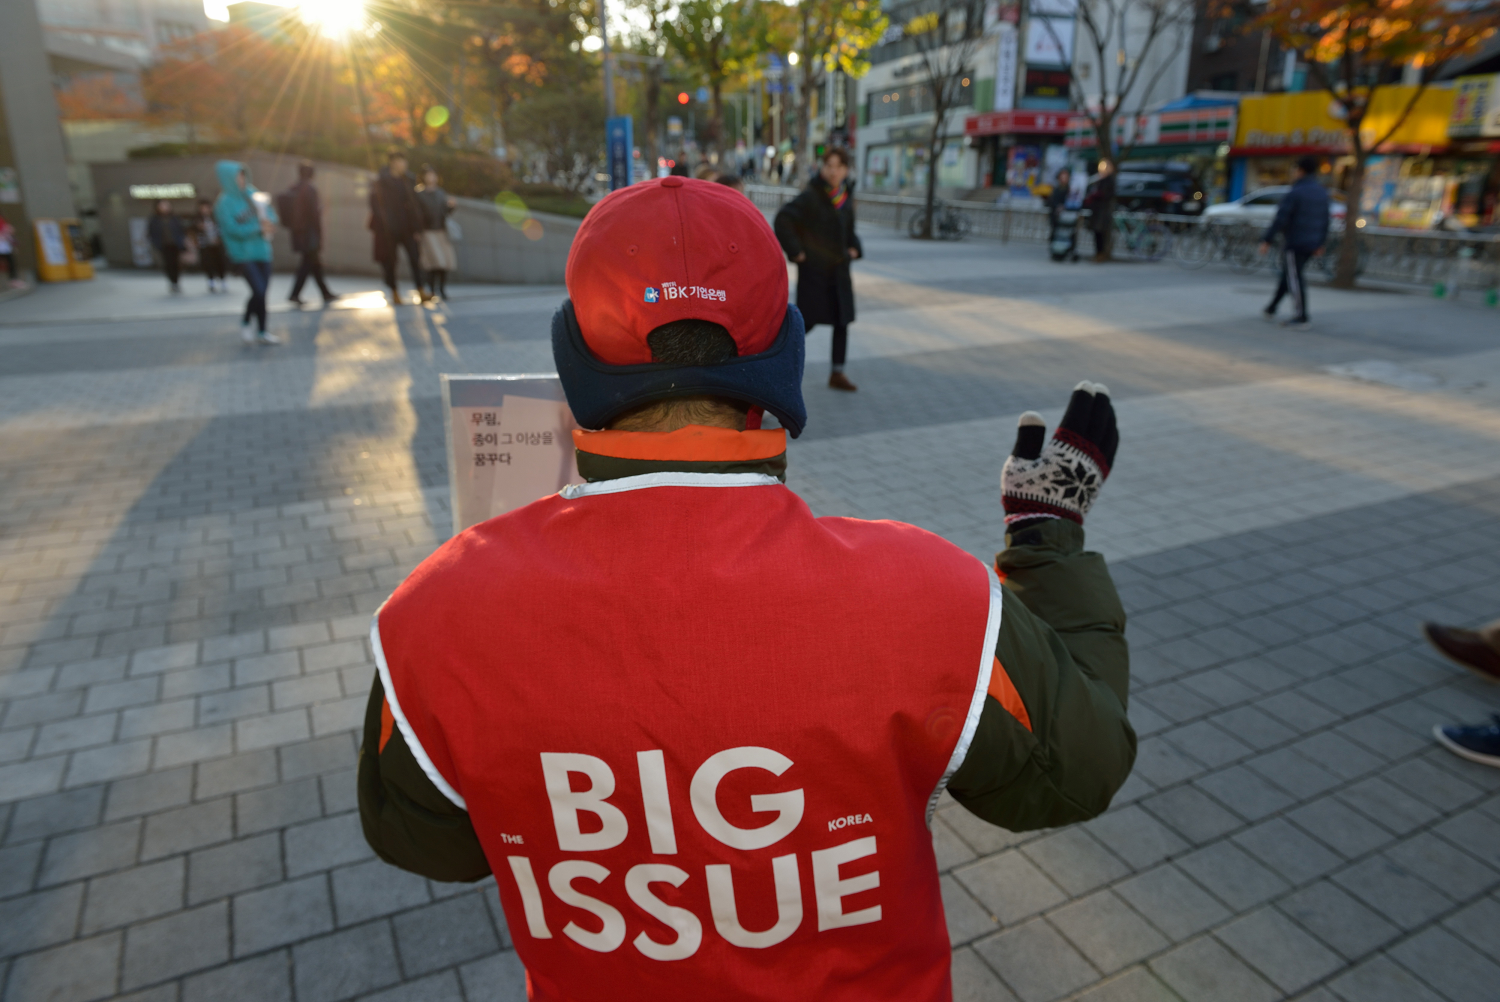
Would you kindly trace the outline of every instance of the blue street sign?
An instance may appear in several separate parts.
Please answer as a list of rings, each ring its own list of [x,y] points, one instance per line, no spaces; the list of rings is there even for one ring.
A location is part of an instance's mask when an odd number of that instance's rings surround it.
[[[700,103],[705,104],[709,101],[710,93],[709,88],[705,86],[700,86],[696,93],[696,100]]]
[[[632,117],[627,115],[608,118],[606,125],[608,170],[610,177],[610,191],[616,190],[632,184],[633,124]]]

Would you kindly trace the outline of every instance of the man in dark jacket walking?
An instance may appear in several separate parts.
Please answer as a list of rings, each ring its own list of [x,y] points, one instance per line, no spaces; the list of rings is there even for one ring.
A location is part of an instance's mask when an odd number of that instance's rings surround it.
[[[301,305],[300,293],[309,276],[315,281],[326,305],[338,297],[330,291],[325,281],[320,258],[322,241],[321,208],[318,192],[312,181],[315,171],[314,164],[305,160],[298,165],[299,181],[289,190],[291,215],[284,221],[291,232],[293,250],[301,256],[289,298],[290,302]]]
[[[1306,156],[1298,160],[1298,179],[1280,203],[1275,218],[1263,236],[1259,251],[1263,255],[1268,251],[1271,243],[1279,234],[1282,239],[1282,256],[1279,282],[1272,300],[1263,312],[1268,319],[1274,319],[1279,303],[1286,294],[1291,293],[1295,314],[1284,326],[1303,328],[1309,323],[1303,270],[1309,259],[1322,251],[1329,229],[1330,199],[1326,190],[1317,179],[1318,163],[1314,157]]]
[[[161,258],[163,271],[169,282],[169,290],[172,295],[180,294],[179,280],[181,255],[186,245],[186,232],[182,222],[173,212],[171,203],[164,199],[156,204],[155,211],[148,224],[148,239]]]
[[[847,348],[848,326],[856,317],[849,262],[862,256],[862,245],[855,231],[854,208],[849,172],[849,155],[843,148],[831,147],[825,152],[819,174],[810,181],[806,189],[779,210],[775,218],[774,231],[789,260],[798,263],[797,304],[808,330],[819,323],[833,326],[831,388],[852,392],[858,388],[843,373]]]
[[[397,282],[397,249],[405,250],[419,298],[424,303],[431,298],[424,291],[424,277],[421,269],[418,236],[424,225],[423,211],[416,193],[416,179],[408,172],[406,156],[400,150],[392,149],[388,155],[388,164],[379,173],[370,193],[371,213],[370,227],[374,235],[374,258],[381,264],[386,285],[390,290],[393,302],[399,303],[400,297]]]

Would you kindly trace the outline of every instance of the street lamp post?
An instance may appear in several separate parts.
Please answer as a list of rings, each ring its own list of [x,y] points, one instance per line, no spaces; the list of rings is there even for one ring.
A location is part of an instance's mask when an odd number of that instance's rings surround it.
[[[615,114],[612,63],[610,46],[607,25],[607,9],[606,0],[598,0],[603,62],[603,78],[606,118],[612,118]]]

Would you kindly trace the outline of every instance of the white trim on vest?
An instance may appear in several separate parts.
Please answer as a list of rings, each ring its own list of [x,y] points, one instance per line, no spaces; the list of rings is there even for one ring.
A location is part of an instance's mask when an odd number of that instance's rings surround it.
[[[985,564],[989,585],[989,611],[978,673],[967,716],[962,730],[945,772],[930,797],[926,814],[926,822],[929,828],[940,796],[954,774],[965,759],[980,720],[991,677],[1002,614],[1003,600],[1003,587],[994,569]]]
[[[467,811],[466,801],[439,772],[422,746],[401,708],[383,651],[378,627],[379,609],[372,618],[370,636],[378,673],[384,689],[385,697],[396,724],[420,768],[439,791],[456,806]]]
[[[727,474],[680,472],[658,472],[602,481],[567,485],[558,492],[561,497],[571,499],[594,495],[609,494],[646,488],[668,486],[701,487],[733,487],[781,485],[782,481],[771,475],[756,473],[731,473]]]

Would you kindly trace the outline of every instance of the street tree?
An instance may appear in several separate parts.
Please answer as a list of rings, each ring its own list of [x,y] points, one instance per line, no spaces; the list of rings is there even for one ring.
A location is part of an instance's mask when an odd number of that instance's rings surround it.
[[[923,0],[908,9],[912,14],[900,30],[912,41],[919,60],[921,82],[930,103],[933,117],[927,145],[928,161],[924,216],[919,239],[932,239],[936,182],[940,159],[948,141],[947,128],[949,114],[961,101],[964,89],[974,70],[974,59],[983,38],[979,21],[982,5],[968,0]]]
[[[1331,93],[1337,116],[1344,124],[1353,163],[1344,180],[1350,221],[1341,244],[1333,285],[1352,289],[1357,279],[1360,229],[1355,218],[1361,206],[1369,157],[1392,139],[1409,117],[1426,88],[1430,73],[1443,63],[1474,48],[1495,33],[1500,16],[1500,3],[1495,0],[1268,0],[1258,23],[1306,63],[1314,82]],[[1378,93],[1398,85],[1407,66],[1417,81],[1393,115],[1376,124],[1371,111]]]
[[[587,185],[604,153],[605,126],[602,94],[598,81],[576,89],[544,88],[512,108],[508,134],[535,154],[545,169],[546,179],[574,192],[580,191]]]
[[[798,116],[798,153],[810,163],[812,146],[809,135],[812,96],[820,91],[829,73],[840,72],[857,79],[865,74],[871,66],[865,54],[879,42],[889,23],[877,0],[799,0],[796,7],[802,115]]]
[[[702,79],[710,94],[710,119],[700,134],[709,148],[718,149],[723,138],[723,110],[722,95],[726,82],[751,64],[763,49],[759,31],[765,16],[760,8],[773,5],[745,3],[741,0],[682,0],[677,4],[675,17],[664,22],[663,29],[668,44],[686,65],[688,70]]]
[[[469,34],[466,48],[479,73],[474,85],[490,102],[494,145],[508,148],[509,121],[512,108],[545,90],[584,87],[598,72],[597,63],[582,52],[581,43],[590,30],[591,3],[584,10],[579,2],[542,0],[508,0],[457,5]]]
[[[666,61],[670,51],[666,28],[675,10],[674,0],[629,0],[627,6],[637,12],[637,17],[617,59],[639,74],[642,84],[639,100],[642,112],[642,128],[637,137],[643,148],[650,173],[654,177],[662,153],[661,140],[662,119],[661,106]]]
[[[1099,159],[1112,173],[1132,152],[1140,130],[1117,128],[1125,117],[1141,113],[1162,80],[1177,64],[1177,55],[1191,39],[1196,3],[1190,0],[1030,0],[1028,15],[1046,33],[1067,64],[1073,107],[1087,119],[1094,134]],[[1082,51],[1072,59],[1071,46],[1056,32],[1054,16],[1073,14],[1077,44]],[[1101,184],[1091,211],[1112,219],[1115,206],[1115,187]],[[1113,226],[1103,227],[1104,244],[1096,249],[1096,257],[1107,260],[1112,255]]]

